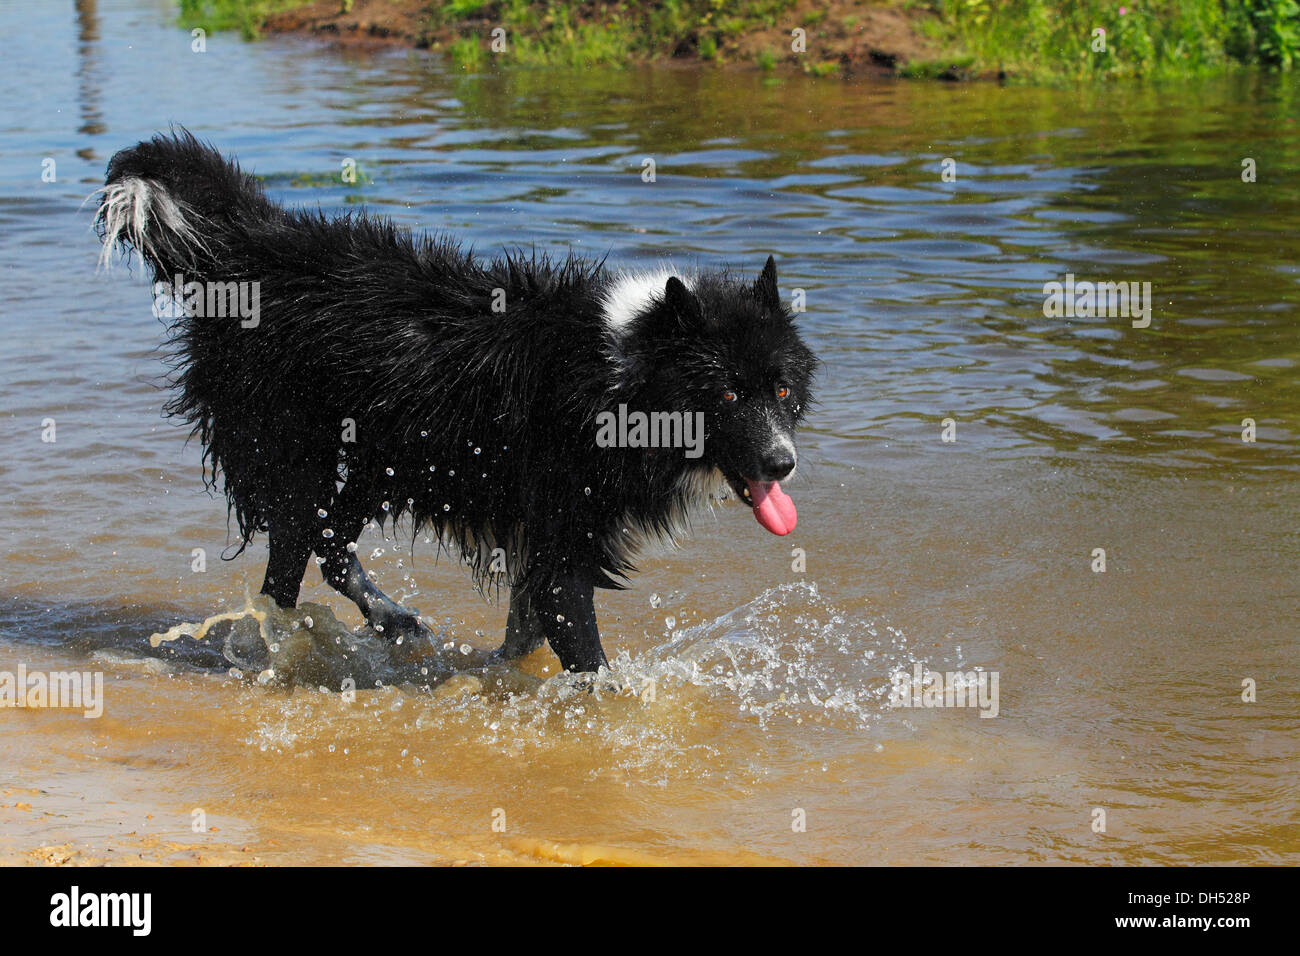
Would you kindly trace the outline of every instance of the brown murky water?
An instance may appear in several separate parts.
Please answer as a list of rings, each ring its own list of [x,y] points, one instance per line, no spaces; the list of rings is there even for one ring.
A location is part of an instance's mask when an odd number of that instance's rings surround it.
[[[214,37],[199,56],[159,2],[22,8],[25,30],[2,30],[0,208],[0,670],[102,672],[104,716],[52,709],[0,709],[0,862],[1294,863],[1298,862],[1300,352],[1296,86],[1244,79],[1183,86],[1060,91],[837,82],[689,70],[456,76],[422,54],[346,55],[299,43]],[[269,622],[270,648],[245,623],[151,646],[151,634],[241,607],[261,583],[263,544],[230,562],[224,505],[201,492],[197,449],[162,418],[160,329],[140,276],[96,275],[85,198],[113,152],[176,119],[239,155],[283,202],[375,206],[414,226],[452,229],[484,250],[522,240],[638,265],[661,258],[753,268],[774,251],[787,289],[807,290],[806,334],[825,361],[821,403],[803,440],[797,533],[778,542],[733,504],[705,517],[684,549],[650,554],[631,592],[597,595],[606,646],[636,697],[578,693],[543,650],[516,667],[484,667],[505,621],[424,538],[360,541],[382,586],[437,624],[438,645],[389,648],[353,631],[361,617],[310,574],[302,613]],[[914,667],[998,673],[998,712],[889,706],[890,676]],[[1152,319],[1045,317],[1042,284],[1069,274],[1096,281],[1151,281]],[[334,185],[342,158],[355,157],[369,182]],[[658,183],[640,182],[642,157],[657,157]],[[1241,182],[1242,158],[1256,159],[1258,182]],[[41,182],[44,157],[57,162],[56,182]],[[941,180],[943,158],[956,159],[956,182]]]

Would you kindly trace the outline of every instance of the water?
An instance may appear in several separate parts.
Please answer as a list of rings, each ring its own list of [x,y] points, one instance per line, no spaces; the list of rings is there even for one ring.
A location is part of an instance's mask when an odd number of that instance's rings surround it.
[[[1296,87],[1256,78],[1066,91],[838,81],[686,69],[460,75],[425,53],[343,53],[289,38],[250,44],[218,34],[196,55],[164,3],[122,0],[66,6],[0,3],[0,93],[0,504],[0,670],[102,670],[106,711],[98,721],[55,710],[0,711],[0,861],[1090,863],[1297,862],[1297,639],[1300,373]],[[198,449],[162,417],[160,327],[139,274],[96,275],[88,196],[112,153],[175,120],[239,156],[278,200],[339,212],[363,203],[414,227],[451,230],[482,251],[517,243],[602,256],[617,266],[728,264],[753,273],[774,252],[785,294],[806,290],[805,333],[826,364],[794,487],[801,525],[786,542],[767,536],[734,504],[705,517],[686,548],[649,554],[631,592],[597,595],[606,646],[629,693],[585,695],[560,676],[546,651],[513,668],[485,665],[505,622],[426,541],[363,536],[360,552],[386,591],[422,609],[440,633],[437,645],[390,648],[352,631],[360,616],[309,573],[302,610],[272,621],[264,641],[251,617],[201,640],[149,641],[173,626],[243,609],[262,581],[263,544],[231,562],[224,506],[201,491]],[[889,675],[918,661],[934,669],[999,673],[1000,713],[888,707]],[[1065,276],[1153,283],[1153,321],[1045,318],[1042,285]],[[337,181],[348,157],[365,174],[356,186]],[[1257,161],[1258,183],[1240,181],[1244,157]],[[57,182],[40,181],[42,158],[56,160]],[[641,182],[643,158],[656,159],[657,183]],[[955,419],[957,442],[941,441],[942,419]],[[1257,442],[1242,442],[1242,419],[1256,420]],[[44,419],[55,419],[57,442],[41,442]]]

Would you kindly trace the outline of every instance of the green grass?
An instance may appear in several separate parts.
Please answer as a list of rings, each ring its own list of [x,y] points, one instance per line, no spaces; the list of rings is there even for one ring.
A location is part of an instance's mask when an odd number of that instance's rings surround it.
[[[969,54],[925,60],[914,60],[902,66],[899,71],[900,75],[914,79],[929,79],[962,80],[970,78],[974,74],[975,58]]]
[[[1295,0],[1157,0],[1148,3],[1123,0],[1075,0],[1071,2],[1040,0],[932,0],[928,5],[938,22],[924,31],[960,59],[968,59],[975,73],[1004,72],[1012,76],[1041,80],[1128,77],[1171,78],[1220,71],[1236,63],[1258,64],[1271,69],[1289,69],[1300,55],[1300,7]],[[941,61],[911,66],[916,75],[931,75]],[[1104,30],[1104,49],[1094,31]]]
[[[454,20],[481,14],[485,7],[489,6],[489,0],[452,0],[442,5],[443,15],[450,20]]]
[[[804,72],[812,76],[821,77],[832,75],[840,71],[843,65],[839,62],[834,60],[820,61],[805,60],[803,63]]]
[[[476,38],[461,37],[452,41],[448,46],[446,51],[453,64],[459,69],[471,72],[475,72],[483,68],[486,64],[488,53],[486,46]]]
[[[306,5],[309,0],[180,0],[180,22],[187,29],[200,27],[208,31],[238,30],[246,39],[257,39],[261,34],[261,28],[268,16],[280,11]]]
[[[461,69],[479,69],[495,55],[489,51],[488,26],[501,26],[507,30],[507,49],[498,55],[501,61],[526,66],[623,66],[633,62],[664,58],[686,51],[710,62],[725,59],[725,44],[755,29],[778,24],[782,12],[794,6],[795,0],[665,0],[654,3],[583,0],[456,0],[432,6],[426,37],[440,37],[448,27],[457,31],[457,38],[445,45],[448,53]],[[468,49],[470,42],[480,45],[486,54],[482,59]]]

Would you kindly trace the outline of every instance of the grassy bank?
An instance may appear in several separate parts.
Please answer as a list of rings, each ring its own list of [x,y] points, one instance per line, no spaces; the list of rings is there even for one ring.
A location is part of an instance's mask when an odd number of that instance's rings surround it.
[[[933,0],[925,5],[935,16],[920,27],[971,71],[1034,79],[1104,77],[1174,78],[1220,71],[1238,63],[1289,71],[1300,56],[1300,5],[1294,0],[1161,0],[1135,3],[1126,0]],[[918,61],[904,69],[922,75],[932,66]]]
[[[749,64],[762,69],[793,68],[816,74],[876,69],[917,77],[1001,76],[1031,80],[1077,80],[1092,77],[1181,77],[1223,70],[1239,64],[1289,71],[1300,57],[1300,4],[1295,0],[1159,0],[1143,3],[1116,0],[614,0],[181,0],[181,20],[186,26],[238,30],[250,38],[266,32],[310,32],[345,42],[396,42],[443,50],[460,69],[479,70],[494,60],[528,66],[606,67],[669,59]]]
[[[458,67],[474,71],[494,61],[526,66],[622,67],[633,63],[675,60],[747,65],[762,69],[793,68],[820,75],[861,69],[892,70],[896,65],[936,51],[914,26],[918,20],[935,18],[931,10],[909,8],[903,0],[509,0],[181,0],[181,21],[187,28],[238,29],[248,37],[277,32],[312,33],[345,43],[404,42],[445,52]],[[493,30],[505,30],[494,46]]]
[[[601,4],[565,2],[538,3],[527,0],[453,0],[444,4],[433,4],[427,36],[433,45],[448,31],[458,34],[448,48],[454,61],[464,66],[481,67],[493,53],[489,44],[480,40],[496,25],[507,29],[507,51],[520,63],[531,65],[617,65],[674,56],[693,56],[703,60],[717,60],[731,42],[760,29],[776,29],[782,16],[794,6],[793,0],[744,0],[724,3],[719,0],[667,0],[661,3],[623,3]],[[463,27],[476,21],[482,25],[482,34],[472,30],[460,36]]]

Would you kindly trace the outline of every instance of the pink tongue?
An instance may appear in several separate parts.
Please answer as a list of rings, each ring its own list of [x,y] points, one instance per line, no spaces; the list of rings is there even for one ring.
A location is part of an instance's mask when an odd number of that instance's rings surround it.
[[[747,479],[747,484],[753,503],[753,511],[758,522],[766,529],[775,535],[785,535],[794,529],[797,521],[797,513],[792,499],[782,491],[778,482],[758,482]]]

